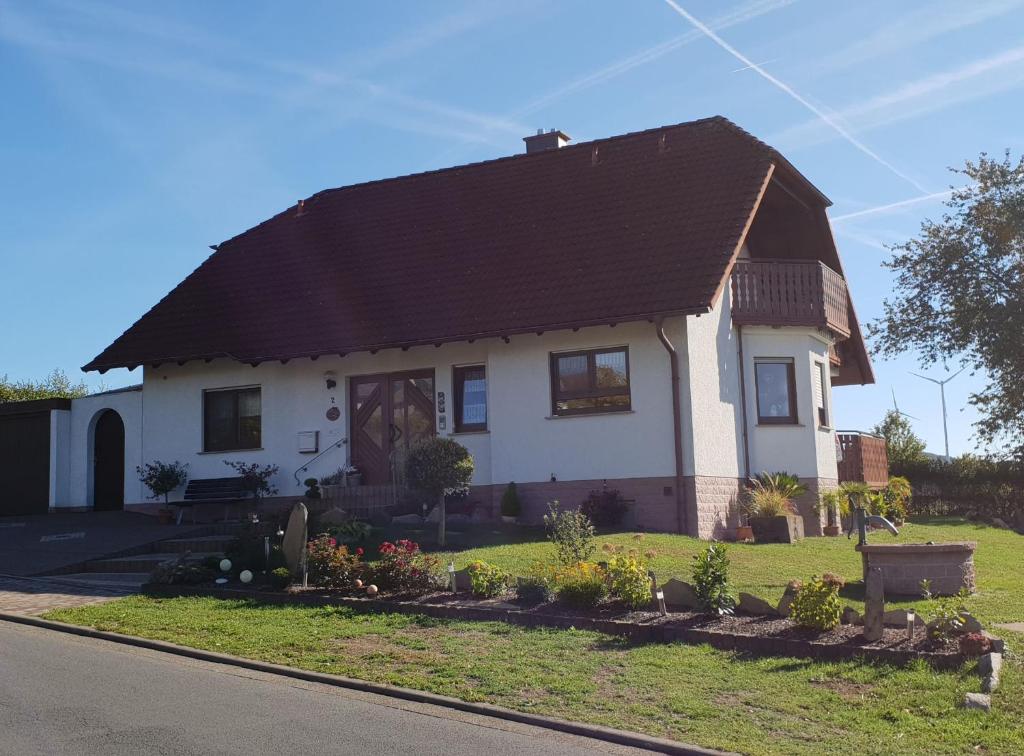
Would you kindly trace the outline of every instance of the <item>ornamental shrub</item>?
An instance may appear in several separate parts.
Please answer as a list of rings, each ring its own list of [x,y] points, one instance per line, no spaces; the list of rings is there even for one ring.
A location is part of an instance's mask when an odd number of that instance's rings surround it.
[[[609,579],[611,595],[620,600],[631,608],[638,609],[649,605],[652,601],[651,582],[647,564],[633,552],[623,555],[618,555],[611,557],[608,562],[607,571]]]
[[[190,561],[188,553],[184,553],[180,557],[158,564],[151,573],[149,579],[149,583],[170,585],[183,584],[187,585],[203,583],[213,580],[216,573],[204,564]]]
[[[605,488],[591,491],[588,497],[581,506],[580,510],[596,527],[605,528],[616,528],[621,524],[630,506],[630,502],[625,499],[617,489]]]
[[[252,495],[254,501],[258,503],[263,496],[276,494],[278,489],[269,482],[279,471],[279,467],[275,465],[260,465],[256,463],[248,463],[241,461],[231,461],[225,460],[224,464],[232,468],[241,479],[241,485],[244,490]]]
[[[421,595],[440,589],[443,584],[440,565],[438,558],[421,553],[418,543],[405,539],[392,543],[386,541],[379,546],[379,559],[369,565],[371,581],[382,591]]]
[[[732,615],[737,604],[734,598],[729,592],[728,574],[729,562],[725,545],[720,543],[710,543],[704,550],[695,556],[692,576],[694,591],[703,611],[710,614],[721,615]]]
[[[365,565],[361,562],[362,548],[351,554],[346,545],[339,546],[334,538],[325,534],[310,541],[307,545],[307,568],[310,581],[314,586],[336,590],[352,588],[355,580],[363,575]]]
[[[536,563],[531,568],[528,575],[517,579],[516,588],[516,599],[524,603],[535,604],[547,602],[551,598],[555,581],[556,571],[551,565]]]
[[[470,564],[468,569],[470,577],[471,591],[476,597],[490,598],[506,593],[511,583],[511,575],[506,571],[494,565],[478,560]]]
[[[283,590],[288,587],[292,581],[292,576],[287,567],[280,567],[273,570],[269,576],[269,581],[272,587],[278,590]]]
[[[588,561],[595,551],[594,538],[594,526],[584,514],[576,510],[560,511],[558,501],[553,501],[548,503],[549,513],[543,518],[549,540],[555,544],[557,557],[562,566],[567,567]]]
[[[502,516],[509,517],[518,517],[521,512],[521,503],[518,494],[517,488],[515,482],[510,482],[503,493],[500,504],[500,512]]]
[[[821,631],[832,630],[840,624],[842,606],[838,593],[843,581],[835,579],[834,575],[827,574],[820,578],[816,576],[800,588],[791,606],[791,618],[801,627]]]
[[[474,470],[474,461],[467,449],[453,439],[436,436],[422,441],[411,448],[406,458],[404,471],[408,485],[435,500],[440,512],[438,524],[438,544],[445,546],[445,524],[446,520],[445,497],[468,492]]]
[[[578,608],[593,608],[608,595],[607,573],[599,565],[589,562],[580,562],[560,569],[555,576],[555,591],[559,600],[570,606]]]
[[[165,504],[169,503],[169,493],[185,484],[187,477],[188,465],[179,462],[165,463],[158,460],[135,467],[140,480],[151,492],[153,499],[163,497]]]

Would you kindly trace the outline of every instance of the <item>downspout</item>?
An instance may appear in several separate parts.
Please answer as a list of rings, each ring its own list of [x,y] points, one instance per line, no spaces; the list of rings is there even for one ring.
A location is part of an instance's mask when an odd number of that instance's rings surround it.
[[[664,329],[664,317],[659,317],[655,323],[657,335],[669,355],[671,375],[672,407],[675,466],[675,491],[678,531],[681,535],[686,533],[685,525],[686,521],[684,504],[683,483],[683,447],[681,422],[680,379],[678,356],[677,350],[669,339]]]
[[[738,357],[739,365],[738,369],[740,398],[740,407],[742,415],[742,431],[744,462],[744,470],[745,480],[749,480],[751,476],[749,434],[748,425],[747,398],[745,384],[745,369],[743,345],[743,334],[741,325],[736,325]]]

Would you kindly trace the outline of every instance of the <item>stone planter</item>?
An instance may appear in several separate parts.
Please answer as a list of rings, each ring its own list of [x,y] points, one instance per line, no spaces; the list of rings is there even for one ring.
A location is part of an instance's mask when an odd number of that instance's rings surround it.
[[[947,542],[949,543],[865,544],[856,548],[862,553],[865,575],[873,568],[881,571],[886,598],[893,596],[922,596],[921,580],[930,580],[930,591],[936,595],[953,595],[963,587],[972,593],[975,589],[974,553],[976,542]]]
[[[749,517],[749,524],[752,529],[755,542],[760,543],[795,543],[804,537],[803,519],[797,515],[782,515],[773,517]]]
[[[831,537],[835,537],[841,535],[841,529],[839,525],[827,525],[823,527],[823,532],[824,536]]]
[[[502,515],[501,518],[502,522],[506,524],[514,524],[518,521],[516,516]]]
[[[754,533],[752,527],[749,525],[742,525],[737,527],[735,539],[739,542],[754,540]]]
[[[326,485],[321,485],[320,488],[323,500],[333,500],[341,498],[341,492],[344,486],[340,484],[330,484]]]

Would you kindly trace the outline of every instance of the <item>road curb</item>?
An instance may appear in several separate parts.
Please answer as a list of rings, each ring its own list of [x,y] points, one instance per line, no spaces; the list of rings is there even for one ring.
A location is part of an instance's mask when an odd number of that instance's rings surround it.
[[[305,670],[182,646],[168,642],[108,632],[44,619],[37,617],[0,612],[0,621],[24,625],[158,651],[188,658],[249,669],[291,678],[458,710],[464,712],[520,723],[626,746],[644,749],[660,753],[684,756],[721,756],[723,752],[631,732],[512,710],[489,704],[469,702],[456,698],[405,688]]]

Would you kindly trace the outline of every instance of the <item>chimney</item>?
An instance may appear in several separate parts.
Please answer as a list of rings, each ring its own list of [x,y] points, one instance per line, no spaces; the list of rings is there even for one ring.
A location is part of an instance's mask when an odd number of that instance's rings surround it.
[[[537,134],[522,139],[526,144],[526,153],[530,154],[543,151],[559,149],[567,144],[571,138],[560,130],[552,129],[545,133],[543,129],[538,129]]]

